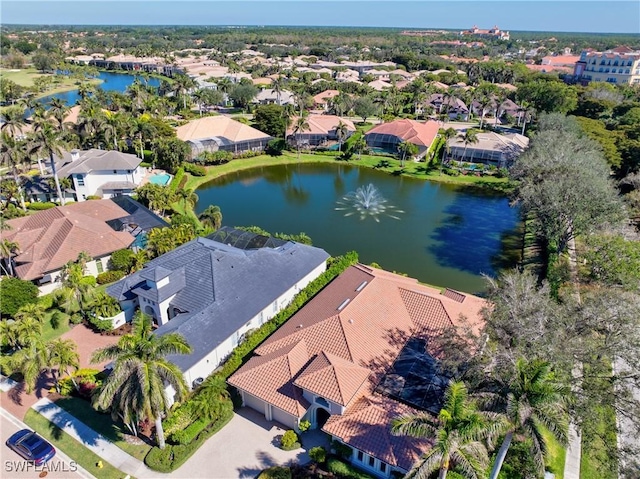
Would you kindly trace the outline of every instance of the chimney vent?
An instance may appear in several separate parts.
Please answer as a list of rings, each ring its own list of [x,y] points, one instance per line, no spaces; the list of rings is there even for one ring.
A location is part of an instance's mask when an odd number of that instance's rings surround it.
[[[74,161],[78,160],[80,155],[79,154],[79,150],[75,149],[73,151],[72,149],[70,153],[71,155],[71,160]]]

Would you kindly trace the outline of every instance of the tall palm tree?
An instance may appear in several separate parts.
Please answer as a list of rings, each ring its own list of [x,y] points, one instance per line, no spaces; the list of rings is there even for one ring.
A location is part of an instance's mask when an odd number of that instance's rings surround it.
[[[301,111],[301,115],[296,119],[294,127],[293,134],[296,139],[296,143],[298,156],[298,161],[300,160],[301,148],[300,149],[301,143],[300,135],[311,128],[307,120],[308,114],[306,111]]]
[[[68,373],[69,369],[76,371],[79,369],[79,356],[76,343],[72,340],[68,339],[64,340],[59,338],[47,344],[48,354],[48,366],[54,379],[56,390],[60,393],[60,388],[59,381],[62,376]]]
[[[57,122],[57,127],[59,131],[63,130],[64,121],[70,109],[66,104],[65,101],[59,98],[52,98],[49,105],[48,115]]]
[[[434,471],[439,470],[439,479],[444,479],[452,466],[465,477],[471,479],[479,479],[484,476],[488,461],[487,451],[481,440],[493,437],[500,432],[502,425],[495,414],[478,411],[474,403],[470,401],[466,386],[460,382],[451,382],[445,394],[444,405],[437,417],[425,412],[410,416],[406,416],[395,419],[392,424],[392,432],[397,435],[408,435],[414,437],[428,439],[435,438],[432,447],[423,457],[408,477],[427,479]]]
[[[361,159],[362,151],[366,149],[367,147],[366,139],[365,139],[364,135],[359,135],[352,144],[353,149],[354,149],[359,152],[358,153],[358,159]]]
[[[188,190],[182,189],[175,192],[178,198],[182,204],[184,210],[186,211],[187,205],[192,208],[193,208],[199,199],[197,194],[192,190]]]
[[[544,474],[544,457],[547,452],[547,446],[543,431],[545,427],[560,443],[566,443],[568,427],[566,398],[568,394],[567,388],[556,382],[554,375],[548,362],[539,360],[527,361],[521,357],[506,376],[497,379],[494,392],[485,396],[492,408],[504,414],[508,422],[507,433],[499,450],[491,474],[491,479],[497,479],[514,436],[521,436],[530,440],[530,454],[539,470],[540,474]]]
[[[45,155],[49,157],[51,168],[55,183],[57,193],[59,200],[64,207],[65,199],[62,192],[55,162],[53,157],[62,153],[63,145],[60,134],[52,123],[47,118],[40,115],[34,115],[34,131],[31,140],[31,145],[30,152]]]
[[[165,447],[164,435],[162,427],[162,416],[168,412],[170,405],[165,388],[166,383],[171,385],[176,393],[176,398],[179,402],[187,394],[187,386],[181,371],[177,366],[166,359],[166,355],[179,354],[188,354],[193,350],[181,335],[172,332],[161,336],[153,334],[152,321],[149,316],[139,313],[133,320],[132,332],[121,337],[117,344],[94,351],[91,361],[97,363],[110,359],[115,362],[111,372],[94,398],[95,405],[102,409],[110,409],[113,415],[122,417],[124,423],[135,433],[137,419],[147,419],[155,422],[158,444],[161,449]]]
[[[9,168],[16,184],[18,198],[23,209],[26,210],[22,188],[19,176],[19,167],[29,161],[27,153],[27,149],[25,141],[17,139],[6,131],[0,132],[0,157],[2,164]]]
[[[461,136],[464,144],[465,145],[463,153],[463,158],[467,159],[466,158],[466,153],[468,145],[473,144],[477,144],[479,141],[478,136],[477,138],[478,131],[472,128],[465,131]]]
[[[445,150],[446,156],[447,158],[450,154],[450,149],[449,140],[457,135],[457,131],[453,128],[448,128],[446,129],[441,129],[439,133],[441,135],[445,142]],[[442,164],[446,158],[443,158],[443,159]]]
[[[22,128],[26,125],[25,114],[25,109],[19,106],[13,106],[5,109],[2,114],[3,123],[0,128],[3,132],[7,131],[14,138],[22,132]]]
[[[41,372],[48,369],[48,350],[47,346],[41,339],[37,339],[26,346],[17,350],[13,354],[0,358],[0,363],[4,368],[12,373],[18,372],[22,374],[27,393],[31,393],[35,387],[38,378]]]
[[[90,293],[92,290],[91,286],[83,280],[84,276],[84,265],[80,262],[76,262],[70,261],[61,268],[60,280],[64,289],[67,293],[67,300],[72,304],[74,309],[76,305],[84,317],[85,307],[89,300]]]
[[[221,210],[218,206],[214,205],[209,205],[198,217],[204,226],[212,227],[215,231],[221,226],[222,222],[222,214]]]
[[[398,146],[398,150],[401,155],[401,167],[404,168],[404,163],[407,156],[413,156],[417,154],[419,150],[416,144],[406,141],[402,141]]]
[[[349,133],[349,131],[347,125],[340,120],[336,128],[336,135],[338,139],[339,145],[339,150],[341,153],[342,149],[342,146]]]
[[[283,90],[284,82],[282,77],[278,77],[274,79],[273,80],[271,86],[272,89],[276,96],[276,100],[278,105],[281,105],[281,95]]]
[[[43,323],[45,318],[45,309],[41,304],[37,303],[28,303],[19,308],[15,316],[16,321],[22,321],[27,318],[31,318],[39,322],[39,323]]]

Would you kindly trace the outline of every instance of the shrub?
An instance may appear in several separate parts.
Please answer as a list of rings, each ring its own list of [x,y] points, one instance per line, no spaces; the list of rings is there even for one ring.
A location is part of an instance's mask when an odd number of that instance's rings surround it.
[[[38,287],[29,281],[25,281],[17,278],[7,277],[0,281],[0,297],[2,298],[0,302],[0,315],[12,317],[24,305],[38,302]]]
[[[199,419],[191,424],[183,430],[178,430],[172,434],[172,441],[178,444],[185,445],[190,443],[209,425],[209,421],[203,419]]]
[[[123,278],[127,274],[123,271],[113,270],[112,271],[108,271],[98,274],[96,279],[97,283],[101,285],[110,283],[118,280]]]
[[[327,456],[326,450],[321,446],[316,446],[318,447],[314,447],[309,450],[309,457],[314,461],[319,464],[323,464],[326,460]]]
[[[89,315],[88,320],[97,330],[102,331],[109,331],[113,330],[113,324],[111,320],[107,319],[102,319],[97,316]]]
[[[327,470],[332,473],[341,478],[346,479],[374,479],[371,475],[365,473],[345,462],[337,458],[332,457],[327,460]]]
[[[352,448],[349,446],[338,441],[333,441],[332,444],[332,449],[335,450],[337,455],[344,458],[349,458],[352,456],[353,452]]]
[[[265,150],[265,153],[271,156],[281,156],[287,145],[285,140],[281,138],[277,138],[269,141]]]
[[[78,282],[82,285],[93,287],[97,286],[96,285],[97,280],[95,276],[86,275],[88,276],[83,276]]]
[[[193,422],[194,418],[192,410],[192,402],[185,402],[174,410],[168,418],[163,423],[163,427],[165,434],[169,437],[174,433],[185,429]]]
[[[203,163],[207,165],[219,165],[227,163],[233,159],[233,155],[231,152],[223,151],[217,151],[215,152],[205,152],[199,157],[195,161],[199,163]]]
[[[280,447],[286,451],[297,449],[300,447],[300,443],[298,441],[298,437],[294,430],[288,430],[283,434]]]
[[[124,271],[126,272],[130,270],[132,265],[134,253],[131,249],[122,249],[112,253],[109,263],[109,269],[114,270]]]
[[[304,420],[299,423],[299,429],[301,432],[305,432],[310,429],[311,425],[310,421]]]
[[[206,176],[206,168],[202,166],[194,164],[189,163],[185,163],[183,167],[185,171],[193,175],[194,176],[203,177],[201,176]]]
[[[45,210],[53,208],[58,205],[54,204],[56,203],[48,202],[35,202],[27,204],[27,209],[32,210],[36,211]]]
[[[273,466],[263,471],[259,474],[258,479],[291,479],[292,477],[291,471],[289,467],[277,466]]]
[[[95,195],[90,195],[86,197],[86,200],[98,200],[102,199],[102,197]]]
[[[229,422],[233,416],[233,410],[230,408],[217,420],[212,423],[193,440],[190,444],[182,445],[168,445],[162,450],[157,447],[153,447],[144,459],[145,464],[152,469],[159,472],[170,472],[175,470],[187,461],[204,442],[217,432]]]

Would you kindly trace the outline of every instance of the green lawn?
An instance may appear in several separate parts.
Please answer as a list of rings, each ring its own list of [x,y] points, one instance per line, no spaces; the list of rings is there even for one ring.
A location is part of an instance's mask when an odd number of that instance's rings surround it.
[[[566,449],[554,438],[550,432],[545,430],[543,434],[548,446],[548,454],[545,460],[546,468],[555,475],[555,479],[563,479],[565,465]]]
[[[68,319],[68,314],[60,313],[61,318],[57,329],[54,329],[51,322],[51,317],[58,311],[52,310],[46,312],[46,314],[43,325],[43,332],[42,339],[46,342],[48,342],[58,338],[65,333],[71,329]]]
[[[28,68],[15,71],[8,69],[3,69],[2,73],[2,77],[12,81],[24,87],[32,87],[34,84],[34,79],[39,77],[48,76],[55,77],[57,81],[45,92],[39,93],[36,98],[66,91],[73,90],[78,88],[78,80],[60,75],[46,74],[39,73],[35,68]],[[103,80],[98,79],[87,80],[87,82],[93,85],[101,84]]]
[[[96,467],[101,458],[88,449],[79,442],[63,431],[34,410],[30,409],[25,415],[24,422],[39,434],[53,444],[55,448],[63,452],[91,474],[100,479],[120,479],[126,475],[107,462],[102,460],[103,468]]]
[[[137,459],[142,461],[151,448],[151,446],[144,444],[139,445],[126,442],[123,437],[123,433],[124,427],[114,423],[109,414],[105,414],[99,413],[93,409],[89,402],[78,398],[70,397],[57,400],[55,404],[64,409],[91,428],[104,436],[121,449]]]
[[[597,411],[598,417],[598,421],[591,421],[585,424],[582,433],[582,446],[580,472],[581,479],[614,479],[618,478],[617,471],[618,464],[611,452],[617,448],[617,443],[615,413],[612,407],[604,405],[594,405],[594,411]]]
[[[437,171],[428,171],[426,163],[406,162],[405,168],[401,170],[399,161],[392,158],[368,155],[362,155],[361,159],[355,157],[347,163],[352,165],[374,168],[383,160],[390,162],[388,167],[376,168],[393,175],[405,176],[432,181],[461,185],[475,186],[505,193],[511,189],[507,179],[493,177],[459,176],[455,177],[441,174]],[[233,172],[252,168],[283,164],[312,163],[321,163],[344,164],[348,162],[337,161],[336,156],[317,154],[301,154],[299,160],[296,152],[285,152],[282,156],[276,157],[261,155],[253,158],[233,160],[226,164],[207,167],[207,175],[203,177],[195,177],[190,175],[184,189],[195,189],[206,182]]]

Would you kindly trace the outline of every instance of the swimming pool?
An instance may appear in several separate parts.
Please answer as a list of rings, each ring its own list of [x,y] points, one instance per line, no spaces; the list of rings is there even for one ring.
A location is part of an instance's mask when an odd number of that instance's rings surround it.
[[[168,184],[170,181],[172,177],[171,175],[167,173],[162,173],[164,174],[156,174],[152,176],[149,178],[149,182],[163,186]]]

